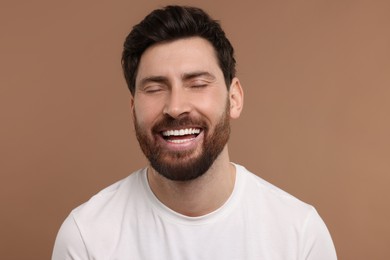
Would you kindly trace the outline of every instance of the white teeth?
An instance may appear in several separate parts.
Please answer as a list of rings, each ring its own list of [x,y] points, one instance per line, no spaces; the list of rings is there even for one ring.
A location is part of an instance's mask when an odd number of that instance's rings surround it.
[[[187,142],[192,140],[193,139],[195,138],[191,138],[189,139],[178,139],[168,140],[168,142],[175,143],[177,144]]]
[[[182,136],[192,134],[198,134],[200,133],[200,129],[196,129],[190,128],[188,129],[172,130],[168,130],[163,132],[162,135],[167,137],[168,136]]]

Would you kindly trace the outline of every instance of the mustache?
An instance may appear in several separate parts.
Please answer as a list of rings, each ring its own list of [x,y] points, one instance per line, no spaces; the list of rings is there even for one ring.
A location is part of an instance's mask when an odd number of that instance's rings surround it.
[[[161,132],[162,130],[185,127],[185,126],[198,127],[204,129],[204,130],[208,128],[206,122],[200,118],[196,118],[188,116],[184,116],[177,118],[173,118],[166,115],[157,122],[155,124],[152,129],[153,132]]]

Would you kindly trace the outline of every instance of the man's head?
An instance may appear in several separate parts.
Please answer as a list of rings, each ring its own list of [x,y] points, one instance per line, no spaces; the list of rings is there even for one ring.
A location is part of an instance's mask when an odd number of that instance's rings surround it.
[[[242,92],[240,84],[237,78],[233,77],[234,66],[230,66],[233,70],[226,74],[221,65],[221,60],[215,45],[207,39],[197,34],[182,34],[186,32],[200,31],[199,21],[189,14],[200,14],[204,18],[205,13],[199,9],[176,7],[170,7],[157,11],[159,19],[153,18],[154,24],[158,21],[159,27],[147,29],[150,37],[155,29],[159,34],[170,35],[170,38],[153,42],[149,39],[142,45],[134,41],[138,39],[139,33],[137,27],[129,34],[138,35],[135,39],[129,36],[125,41],[130,45],[144,46],[140,52],[130,57],[129,67],[130,71],[126,71],[124,62],[125,73],[128,81],[133,82],[130,86],[132,93],[131,101],[132,111],[137,138],[144,153],[155,170],[163,176],[171,180],[180,181],[192,180],[204,174],[212,165],[225,148],[227,153],[226,145],[229,138],[230,128],[230,118],[237,118],[241,112],[242,104]],[[219,30],[212,30],[216,35],[208,34],[208,38],[214,38],[222,32],[221,28],[206,15],[208,20],[218,26]],[[167,33],[166,26],[180,32],[179,36]],[[152,18],[149,14],[141,24],[144,28],[148,23],[144,21]],[[230,62],[235,63],[232,54],[233,50],[230,45]],[[181,19],[188,20],[187,16],[191,16],[192,22],[185,23]],[[226,84],[228,74],[230,85]]]
[[[234,50],[232,46],[218,22],[212,19],[201,9],[192,7],[174,6],[168,6],[163,9],[156,9],[137,25],[133,29],[127,37],[124,44],[124,49],[122,55],[122,65],[126,81],[132,95],[134,95],[135,89],[135,80],[138,72],[138,68],[141,57],[147,48],[155,44],[196,36],[203,38],[210,42],[213,47],[217,57],[219,65],[224,75],[226,86],[229,87],[236,72],[235,67]]]

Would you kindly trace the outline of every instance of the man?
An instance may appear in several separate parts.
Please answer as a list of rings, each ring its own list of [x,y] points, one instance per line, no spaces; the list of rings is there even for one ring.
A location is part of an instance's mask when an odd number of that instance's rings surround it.
[[[200,9],[176,6],[169,6],[163,9],[155,10],[132,30],[125,41],[122,62],[125,77],[131,93],[131,109],[137,138],[144,153],[150,162],[149,166],[134,173],[97,194],[84,204],[72,211],[61,227],[54,248],[53,259],[264,259],[291,259],[334,260],[336,256],[331,238],[325,225],[313,207],[304,203],[266,182],[239,165],[230,163],[227,144],[230,132],[229,121],[239,117],[243,106],[243,92],[239,81],[235,76],[235,61],[232,47],[218,23]]]

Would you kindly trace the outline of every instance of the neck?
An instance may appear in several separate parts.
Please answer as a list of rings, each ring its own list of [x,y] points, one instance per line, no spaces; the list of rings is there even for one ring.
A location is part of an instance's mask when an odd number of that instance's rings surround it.
[[[233,190],[235,182],[235,167],[230,163],[227,148],[226,146],[207,172],[200,177],[190,181],[181,182],[169,180],[159,174],[151,167],[148,168],[148,180],[152,191],[161,202],[173,210],[181,214],[193,217],[200,216],[213,212],[224,204],[231,194]]]

